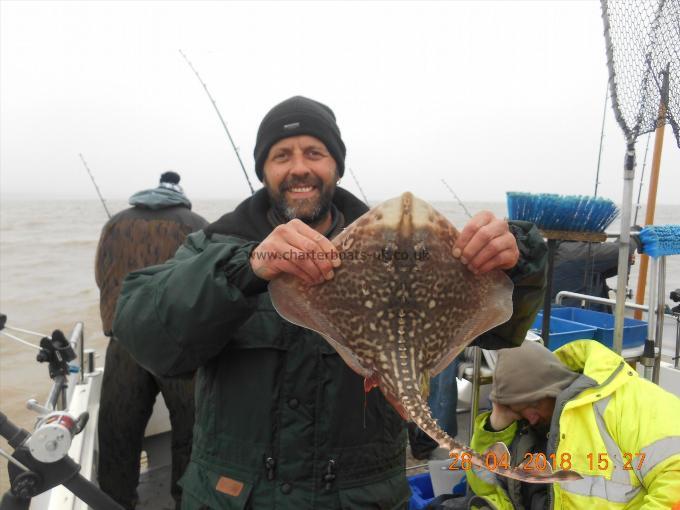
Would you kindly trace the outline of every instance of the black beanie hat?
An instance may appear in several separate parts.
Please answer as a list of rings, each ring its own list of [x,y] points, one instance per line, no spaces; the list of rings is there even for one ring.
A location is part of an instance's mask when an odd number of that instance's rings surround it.
[[[160,183],[164,183],[179,184],[179,183],[181,179],[179,174],[173,171],[169,171],[162,173],[160,179]]]
[[[263,181],[263,166],[272,145],[284,138],[301,135],[308,135],[316,137],[323,142],[337,164],[338,176],[342,176],[344,172],[344,162],[346,151],[333,111],[327,106],[319,102],[300,96],[295,96],[280,103],[272,108],[264,117],[259,127],[254,152],[256,173],[259,179]]]

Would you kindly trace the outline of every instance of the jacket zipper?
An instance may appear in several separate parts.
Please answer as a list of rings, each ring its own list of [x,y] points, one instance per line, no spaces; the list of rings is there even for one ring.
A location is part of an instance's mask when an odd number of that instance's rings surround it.
[[[326,473],[323,477],[324,483],[325,481],[324,490],[327,492],[331,490],[332,484],[336,478],[336,464],[334,459],[329,459],[326,468]]]
[[[275,475],[276,460],[272,456],[265,455],[264,462],[266,473],[266,477],[268,481],[272,481],[274,479]]]

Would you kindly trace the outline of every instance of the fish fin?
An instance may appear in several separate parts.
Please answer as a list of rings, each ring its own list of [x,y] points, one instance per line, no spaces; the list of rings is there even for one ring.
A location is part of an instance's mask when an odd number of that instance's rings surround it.
[[[543,471],[548,474],[553,475],[554,473],[552,466],[549,460],[546,460],[546,465],[544,470]]]
[[[502,442],[497,442],[487,449],[483,454],[486,455],[493,453],[499,458],[506,455],[509,459],[510,454],[508,449],[506,445]]]
[[[563,470],[559,469],[561,470],[554,471],[552,475],[557,483],[565,481],[575,481],[583,479],[582,475],[575,471],[571,470]]]
[[[438,374],[448,366],[458,354],[476,338],[482,334],[507,321],[512,316],[513,310],[512,295],[514,286],[509,277],[499,270],[495,270],[478,277],[474,276],[466,268],[462,273],[463,277],[473,279],[476,283],[484,281],[484,287],[488,289],[488,293],[484,298],[484,306],[470,313],[466,319],[457,336],[450,339],[447,348],[428,359],[426,364],[430,369],[430,373],[433,377]]]
[[[501,442],[497,442],[486,450],[481,456],[484,460],[486,465],[489,466],[489,464],[502,467],[508,469],[510,468],[510,453],[506,445]]]
[[[373,371],[368,367],[364,366],[358,358],[346,344],[346,340],[341,333],[324,315],[314,308],[309,296],[300,289],[303,284],[298,281],[296,277],[285,273],[271,281],[268,286],[271,300],[275,310],[285,319],[292,323],[312,330],[320,334],[336,351],[351,368],[362,377],[369,377]]]
[[[552,466],[549,461],[546,460],[546,464],[545,467],[539,469],[536,465],[532,466],[528,465],[529,460],[525,460],[514,469],[521,471],[530,472],[540,479],[541,478],[551,477],[553,475],[553,471]],[[536,462],[535,460],[532,462]]]

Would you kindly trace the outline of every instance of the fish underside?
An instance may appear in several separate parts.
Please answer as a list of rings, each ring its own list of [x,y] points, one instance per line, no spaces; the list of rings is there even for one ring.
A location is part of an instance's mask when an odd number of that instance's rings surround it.
[[[273,305],[282,317],[295,324],[316,331],[328,341],[357,374],[377,384],[386,398],[404,418],[413,421],[427,434],[453,454],[469,454],[472,468],[489,469],[488,455],[493,454],[498,461],[509,458],[505,444],[498,443],[481,455],[450,437],[434,420],[421,389],[429,378],[439,373],[467,346],[479,335],[511,318],[513,283],[499,269],[477,277],[451,254],[459,233],[451,223],[427,203],[407,192],[375,207],[359,218],[332,240],[342,260],[332,280],[310,287],[294,276],[286,274],[270,282],[269,290]],[[499,475],[531,483],[548,483],[580,479],[576,472],[563,470],[553,472],[548,462],[545,470],[527,470],[521,465],[514,468],[497,465],[492,471]]]

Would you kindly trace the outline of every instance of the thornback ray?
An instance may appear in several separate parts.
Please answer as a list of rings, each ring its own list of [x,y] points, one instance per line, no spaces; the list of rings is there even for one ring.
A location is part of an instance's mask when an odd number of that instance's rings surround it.
[[[356,220],[332,240],[342,261],[331,280],[312,287],[288,273],[270,281],[269,290],[274,309],[286,320],[319,333],[355,372],[366,379],[366,388],[376,381],[380,390],[402,417],[414,421],[424,432],[453,453],[468,453],[475,468],[487,469],[491,463],[468,447],[457,442],[438,426],[420,389],[430,376],[438,374],[467,346],[479,335],[510,319],[512,312],[513,282],[499,269],[477,277],[452,254],[459,233],[453,225],[430,205],[407,192],[375,207]],[[577,473],[570,471],[548,473],[496,466],[493,473],[528,482],[543,483],[581,479]]]

